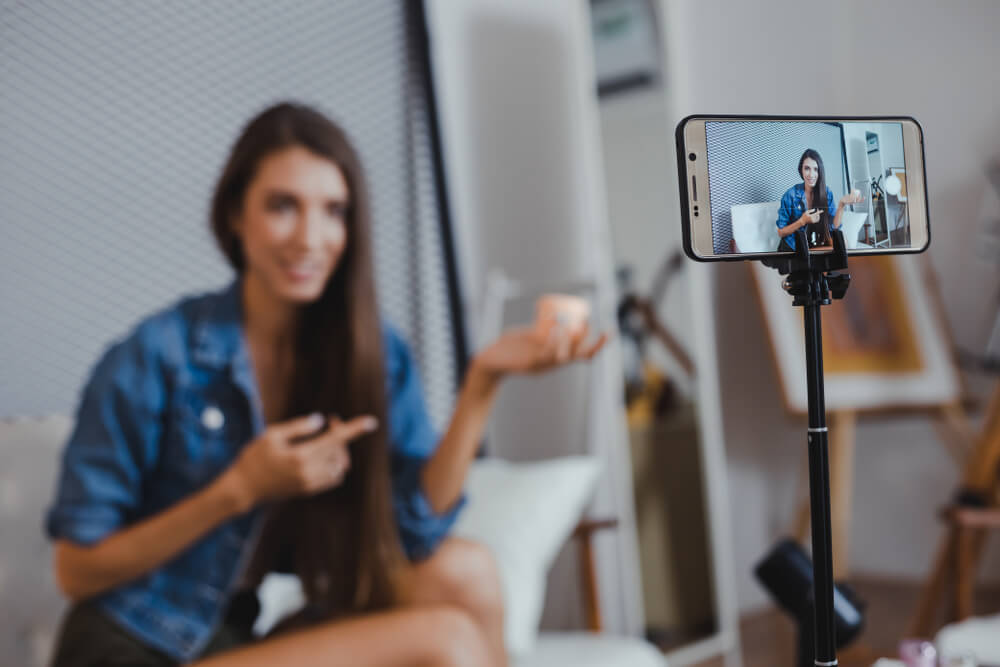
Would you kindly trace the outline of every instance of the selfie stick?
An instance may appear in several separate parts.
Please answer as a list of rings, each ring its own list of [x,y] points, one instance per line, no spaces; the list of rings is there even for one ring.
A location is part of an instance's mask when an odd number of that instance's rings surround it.
[[[810,254],[804,230],[795,231],[796,245],[795,255],[791,257],[769,257],[761,260],[764,265],[778,270],[780,275],[787,275],[782,287],[793,297],[793,306],[803,306],[804,318],[809,419],[807,432],[812,539],[815,646],[815,666],[826,667],[837,665],[834,605],[828,442],[825,409],[820,306],[831,304],[831,299],[842,299],[850,283],[850,274],[833,272],[847,268],[847,252],[843,235],[840,229],[832,229],[833,253]]]

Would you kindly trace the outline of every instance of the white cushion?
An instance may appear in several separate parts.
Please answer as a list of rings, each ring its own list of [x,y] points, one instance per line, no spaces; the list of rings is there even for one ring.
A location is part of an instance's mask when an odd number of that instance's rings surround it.
[[[779,202],[765,202],[731,206],[732,230],[738,251],[743,253],[758,252],[772,252],[777,249],[779,238],[776,225]],[[869,215],[865,212],[853,212],[844,210],[841,216],[841,227],[848,250],[859,248],[858,238],[861,228]]]
[[[848,249],[855,249],[859,247],[869,247],[862,243],[859,244],[858,239],[862,227],[868,216],[868,212],[859,212],[843,211],[841,218],[841,228],[844,235],[846,245]]]
[[[969,655],[974,656],[980,665],[1000,665],[1000,615],[986,617],[972,618],[965,621],[949,625],[940,630],[935,640],[939,655],[945,659]]]
[[[60,455],[72,425],[70,417],[0,419],[0,605],[4,618],[0,628],[0,663],[29,666],[47,664],[53,639],[65,604],[56,586],[51,561],[51,547],[43,529],[44,513],[53,500]]]
[[[731,207],[732,229],[738,252],[744,253],[765,252],[775,252],[779,242],[779,238],[776,225],[779,202],[764,202],[760,203],[735,205]]]
[[[529,655],[520,657],[513,661],[513,667],[666,667],[667,663],[662,654],[650,644],[638,638],[620,637],[580,632],[567,632],[565,633],[542,633],[539,637],[534,651]]]
[[[467,504],[454,527],[454,534],[481,543],[490,549],[498,563],[505,602],[505,641],[511,656],[522,655],[532,650],[536,640],[543,607],[547,572],[580,518],[594,488],[600,466],[594,457],[567,457],[552,460],[526,463],[513,463],[492,459],[478,460],[470,470],[466,486]]]

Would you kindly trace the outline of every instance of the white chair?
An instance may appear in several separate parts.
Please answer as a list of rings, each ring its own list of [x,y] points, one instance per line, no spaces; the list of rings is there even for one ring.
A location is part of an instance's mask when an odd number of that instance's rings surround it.
[[[762,203],[736,205],[731,207],[732,229],[737,251],[743,253],[772,252],[777,249],[779,238],[776,225],[779,202],[764,202]],[[857,212],[843,211],[841,218],[841,227],[848,250],[866,246],[858,241],[861,229],[868,216],[866,212]]]
[[[764,202],[762,203],[736,205],[731,207],[732,230],[737,252],[744,253],[773,252],[777,250],[779,239],[776,223],[779,202]]]
[[[871,247],[858,241],[862,227],[869,216],[867,212],[859,212],[843,211],[841,219],[841,226],[848,249],[853,249]]]

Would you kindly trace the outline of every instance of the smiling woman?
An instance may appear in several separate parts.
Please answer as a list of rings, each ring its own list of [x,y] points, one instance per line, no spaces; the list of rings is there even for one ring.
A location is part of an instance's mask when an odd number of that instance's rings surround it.
[[[346,246],[346,215],[349,198],[348,184],[340,167],[300,146],[285,149],[262,160],[253,184],[247,193],[245,208],[233,222],[233,230],[242,240],[242,246],[249,259],[248,294],[258,295],[264,287],[289,303],[308,302],[317,299]]]
[[[807,230],[806,237],[811,248],[826,246],[829,242],[828,230],[839,229],[841,225],[842,214],[846,206],[858,201],[855,193],[846,194],[834,207],[834,195],[826,183],[826,174],[822,158],[816,150],[809,148],[804,151],[798,163],[798,173],[803,182],[788,189],[782,197],[776,222],[779,238],[778,251],[794,251],[796,243],[794,233],[804,226]]]
[[[56,543],[56,579],[74,604],[62,627],[54,665],[64,667],[116,664],[173,665],[208,658],[206,665],[504,665],[503,613],[496,570],[484,548],[447,536],[463,503],[462,488],[501,380],[511,373],[535,373],[594,356],[605,343],[559,327],[509,329],[472,359],[447,431],[440,437],[430,425],[415,367],[403,339],[379,318],[372,264],[370,206],[360,161],[342,129],[313,109],[286,103],[267,109],[249,123],[235,145],[216,187],[211,210],[211,229],[238,277],[224,292],[189,298],[148,319],[101,358],[84,392],[46,528]],[[254,643],[251,633],[257,606],[253,591],[263,575],[272,569],[298,574],[308,601],[304,610],[279,628],[305,631]]]

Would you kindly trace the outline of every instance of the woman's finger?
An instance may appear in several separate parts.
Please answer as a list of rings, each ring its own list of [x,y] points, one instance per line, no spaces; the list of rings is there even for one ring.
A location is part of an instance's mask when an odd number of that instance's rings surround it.
[[[319,437],[308,441],[298,447],[302,450],[301,455],[312,463],[328,459],[332,453],[345,448],[349,444],[361,436],[378,429],[378,421],[373,416],[363,415],[344,422],[335,417],[329,419],[329,429]]]
[[[579,358],[581,352],[584,348],[585,341],[589,339],[590,327],[589,322],[585,321],[582,326],[581,329],[572,336],[572,343],[570,353],[571,358]]]
[[[307,440],[323,431],[326,427],[326,418],[318,412],[310,415],[293,419],[272,425],[269,429],[281,439],[292,442]]]
[[[583,350],[579,358],[590,360],[599,352],[609,339],[608,333],[602,333],[595,341],[593,344]]]
[[[348,443],[364,435],[375,431],[378,427],[378,421],[373,415],[363,415],[354,418],[346,422],[341,422],[331,423],[330,433],[342,442]]]

